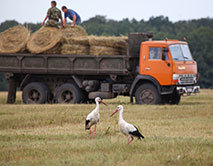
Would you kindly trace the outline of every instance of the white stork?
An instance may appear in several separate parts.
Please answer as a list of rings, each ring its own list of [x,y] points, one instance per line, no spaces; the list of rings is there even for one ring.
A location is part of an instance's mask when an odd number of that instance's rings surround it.
[[[96,125],[99,121],[100,117],[99,110],[99,106],[100,104],[98,103],[101,103],[105,105],[106,105],[108,104],[104,103],[100,97],[96,97],[95,100],[96,104],[96,108],[89,114],[88,115],[86,119],[85,128],[85,130],[90,130],[90,138],[91,136],[91,128],[94,124],[95,125],[94,132],[94,136],[96,139]]]
[[[134,139],[134,137],[136,137],[140,140],[145,138],[144,137],[135,126],[126,122],[123,118],[123,110],[124,110],[122,105],[119,105],[116,110],[112,113],[111,117],[116,113],[119,111],[119,128],[122,133],[127,136],[128,136],[128,146]]]

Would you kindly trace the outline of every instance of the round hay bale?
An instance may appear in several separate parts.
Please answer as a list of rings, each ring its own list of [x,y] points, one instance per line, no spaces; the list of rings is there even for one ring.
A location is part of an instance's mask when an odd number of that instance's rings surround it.
[[[85,45],[89,46],[89,40],[87,36],[82,36],[78,37],[73,37],[67,38],[69,37],[64,38],[62,42],[64,44],[70,44],[70,45],[74,44]]]
[[[89,55],[89,46],[83,45],[73,45],[65,44],[62,46],[62,50],[61,53],[67,55],[65,54],[69,55],[67,54],[74,55]]]
[[[61,54],[62,47],[62,43],[59,43],[51,49],[44,52],[42,53],[47,54]]]
[[[28,43],[27,42],[27,47],[31,53],[39,54],[42,53],[47,52],[55,47],[59,43],[60,43],[62,38],[62,34],[60,30],[56,28],[46,27],[42,27],[42,28],[35,32],[31,37]]]
[[[67,27],[61,29],[61,31],[63,35],[64,38],[76,37],[83,36],[88,36],[88,35],[84,28],[78,25],[77,25],[73,27],[69,26],[65,26]]]
[[[90,54],[93,55],[99,56],[100,55],[121,55],[120,50],[115,48],[102,46],[90,46]]]
[[[30,37],[30,31],[26,28],[23,26],[19,25],[14,27],[13,27],[1,33],[0,34],[0,53],[16,53],[25,51],[26,47],[26,45]]]
[[[108,36],[110,37],[102,36],[90,36],[89,38],[89,42],[91,46],[101,46],[106,47],[121,48],[127,49],[127,43],[126,38],[122,37]]]

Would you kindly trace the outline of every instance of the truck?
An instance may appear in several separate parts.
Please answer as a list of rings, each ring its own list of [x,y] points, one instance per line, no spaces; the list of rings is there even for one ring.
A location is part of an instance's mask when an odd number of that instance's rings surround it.
[[[153,41],[153,33],[129,33],[128,38],[127,55],[102,55],[98,56],[88,55],[72,55],[38,54],[23,53],[11,54],[0,54],[0,72],[5,73],[5,76],[8,81],[8,94],[7,103],[14,103],[16,99],[16,89],[22,90],[22,97],[23,103],[28,104],[60,103],[64,104],[87,103],[93,102],[95,98],[99,96],[103,99],[111,99],[121,95],[130,97],[130,102],[134,102],[135,99],[136,104],[179,104],[182,96],[194,95],[200,91],[200,87],[197,84],[198,79],[197,64],[192,56],[187,41],[182,41],[165,39],[161,41]]]

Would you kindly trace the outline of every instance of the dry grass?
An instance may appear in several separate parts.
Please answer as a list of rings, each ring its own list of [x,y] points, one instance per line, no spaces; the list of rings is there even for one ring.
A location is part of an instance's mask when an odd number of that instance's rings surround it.
[[[99,46],[90,46],[90,51],[89,51],[91,55],[97,55],[95,56],[104,55],[122,55],[120,49],[116,49],[111,47]]]
[[[89,139],[88,134],[84,129],[85,116],[94,108],[94,105],[22,105],[19,92],[18,100],[15,105],[6,105],[6,93],[0,93],[0,165],[49,165],[53,166],[64,165],[134,165],[138,166],[145,165],[163,165],[213,165],[213,90],[202,90],[201,95],[183,98],[179,106],[161,105],[163,106],[145,106],[129,104],[129,98],[121,97],[111,100],[106,100],[108,107],[101,105],[101,117],[100,122],[97,127],[97,139]],[[117,117],[110,118],[109,116],[119,103],[125,107],[124,114],[124,118],[129,122],[139,127],[145,137],[144,141],[135,140],[128,148],[127,143],[127,138],[118,132]]]
[[[128,38],[123,36],[122,37],[110,36],[106,37],[108,36],[89,36],[89,42],[91,46],[100,46],[107,47],[118,48],[127,49],[127,42]]]
[[[28,50],[32,53],[38,54],[46,52],[49,52],[47,51],[52,52],[50,51],[48,50],[54,49],[54,47],[58,46],[62,39],[62,34],[60,30],[56,28],[44,27],[42,27],[42,28],[35,32],[31,37],[27,45]],[[54,53],[55,51],[55,50],[53,51]]]
[[[79,55],[89,55],[89,46],[85,45],[79,45],[75,44],[71,45],[67,44],[65,44],[62,46],[62,50],[61,53],[64,54]]]
[[[62,50],[62,43],[60,42],[57,44],[52,48],[48,50],[43,52],[43,54],[61,54]]]
[[[76,26],[72,28],[71,26],[61,29],[47,27],[43,27],[32,35],[27,45],[28,50],[32,53],[39,54],[61,54],[59,53],[66,54],[79,54],[83,51],[78,51],[76,47],[77,44],[81,46],[83,43],[83,45],[87,45],[88,48],[89,46],[89,40],[88,40],[86,31],[80,26]],[[67,46],[63,47],[64,43],[66,45],[74,46],[71,48],[67,49],[66,50]],[[84,54],[89,54],[89,50],[88,52]],[[72,45],[74,44],[75,46]]]
[[[85,29],[82,27],[78,25],[74,26],[76,27],[72,27],[69,25],[68,24],[65,28],[61,29],[61,31],[63,35],[64,38],[76,37],[83,36],[88,36],[88,35]]]
[[[11,28],[0,34],[0,52],[7,53],[13,53],[22,52],[26,51],[35,54],[68,54],[85,55],[89,55],[89,54],[98,56],[99,55],[127,55],[127,49],[128,37],[124,36],[119,37],[111,36],[108,37],[104,36],[89,36],[83,27],[79,26],[71,27],[69,24],[67,27],[59,29],[55,28],[47,27],[43,27],[41,28],[30,36],[30,32],[26,28],[22,26],[18,26]]]
[[[122,37],[108,36],[110,37],[102,36],[89,36],[90,50],[90,54],[93,55],[97,55],[95,56],[102,55],[125,55],[127,52],[127,46],[128,38],[123,36]]]
[[[7,30],[1,33],[0,34],[0,53],[16,53],[25,51],[26,47],[26,45],[30,37],[30,31],[26,28],[24,26],[18,25],[20,26],[17,26],[10,28]]]
[[[66,44],[72,45],[73,44],[85,45],[89,46],[89,40],[87,36],[80,36],[76,37],[64,37],[63,43]]]
[[[62,43],[61,53],[64,54],[82,55],[89,55],[89,50],[90,50],[88,37],[86,36],[80,36],[78,37],[64,37],[62,42],[63,44]]]

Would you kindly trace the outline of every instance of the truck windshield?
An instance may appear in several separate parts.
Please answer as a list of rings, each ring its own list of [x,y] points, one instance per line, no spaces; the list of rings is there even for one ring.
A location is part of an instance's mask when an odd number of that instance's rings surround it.
[[[188,46],[189,45],[183,44],[176,44],[174,45],[170,45],[169,47],[172,57],[174,61],[182,61],[193,60],[190,50]]]

